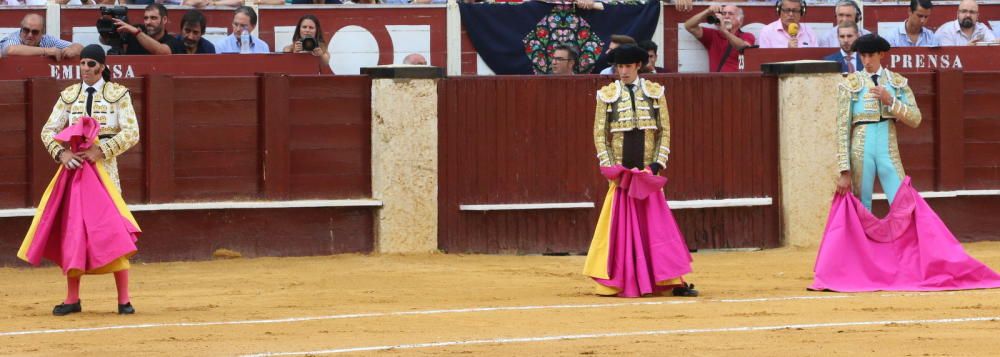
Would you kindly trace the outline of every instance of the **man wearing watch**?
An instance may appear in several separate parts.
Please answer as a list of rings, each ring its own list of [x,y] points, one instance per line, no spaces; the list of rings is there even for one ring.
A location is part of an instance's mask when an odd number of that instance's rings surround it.
[[[138,28],[119,19],[114,19],[117,30],[124,38],[125,55],[146,55],[150,54],[163,55],[174,53],[172,49],[178,47],[176,38],[167,34],[166,27],[168,23],[167,10],[165,5],[155,3],[147,6],[144,12],[142,29]]]

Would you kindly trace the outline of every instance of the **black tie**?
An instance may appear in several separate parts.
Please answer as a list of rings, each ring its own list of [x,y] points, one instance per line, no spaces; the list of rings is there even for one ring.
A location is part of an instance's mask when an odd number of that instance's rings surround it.
[[[88,87],[86,90],[88,94],[87,100],[86,103],[86,111],[88,115],[88,116],[92,116],[92,107],[94,94],[96,91],[96,89],[92,87]]]
[[[623,133],[622,161],[622,165],[628,168],[634,168],[641,169],[645,167],[644,162],[644,158],[645,140],[643,131],[636,128]],[[634,84],[628,84],[626,85],[631,95],[631,104],[633,111],[633,120],[637,121],[639,120],[636,108]]]
[[[631,95],[631,103],[633,111],[635,111],[636,107],[635,100],[635,94],[634,90],[635,84],[625,84],[628,89]]]
[[[879,75],[877,74],[875,74],[871,76],[871,78],[874,83],[877,88],[879,86],[878,81]]]

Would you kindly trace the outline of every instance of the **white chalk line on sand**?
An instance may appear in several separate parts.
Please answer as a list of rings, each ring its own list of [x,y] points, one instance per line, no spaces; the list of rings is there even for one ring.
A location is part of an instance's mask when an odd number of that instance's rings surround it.
[[[139,329],[182,327],[200,327],[226,325],[246,325],[288,323],[348,319],[447,314],[539,310],[606,308],[640,306],[673,305],[704,303],[747,303],[804,300],[819,300],[842,299],[861,297],[869,297],[873,295],[819,295],[815,296],[797,296],[730,299],[650,301],[595,304],[579,304],[491,307],[424,310],[375,313],[362,313],[270,319],[196,322],[153,323],[105,326],[82,328],[30,330],[20,331],[0,332],[0,337],[48,334],[54,334]],[[952,295],[961,293],[968,294],[975,292],[931,292],[929,293],[894,293],[874,295],[880,297],[902,297]]]
[[[662,335],[719,333],[734,332],[748,332],[769,331],[791,329],[807,329],[837,327],[849,327],[881,325],[941,324],[996,321],[1000,321],[1000,315],[991,317],[977,317],[923,320],[898,320],[797,324],[769,326],[733,327],[696,329],[655,330],[641,331],[549,336],[487,339],[391,345],[359,347],[297,352],[270,352],[246,355],[242,357],[265,357],[333,354],[355,352],[398,350],[468,345],[504,344],[575,340],[622,337]]]

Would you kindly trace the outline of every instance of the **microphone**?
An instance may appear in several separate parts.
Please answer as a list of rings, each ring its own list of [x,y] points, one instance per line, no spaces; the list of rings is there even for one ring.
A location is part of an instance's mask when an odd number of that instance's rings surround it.
[[[788,26],[788,32],[791,38],[792,37],[796,37],[799,32],[799,24],[797,23],[790,23]]]

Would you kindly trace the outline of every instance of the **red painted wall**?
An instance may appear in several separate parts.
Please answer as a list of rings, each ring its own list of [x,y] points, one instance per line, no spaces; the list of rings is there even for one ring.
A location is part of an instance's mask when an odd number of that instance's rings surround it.
[[[509,76],[449,78],[440,82],[440,226],[439,247],[448,252],[506,253],[585,252],[590,240],[598,209],[573,209],[479,212],[459,211],[460,204],[591,202],[600,207],[608,186],[598,173],[592,138],[596,89],[609,81],[601,77],[550,77]],[[757,75],[662,75],[649,78],[666,84],[672,131],[671,156],[665,175],[671,180],[665,191],[669,200],[772,197],[776,204],[762,207],[674,210],[691,248],[772,247],[779,246],[778,225],[776,79]]]

